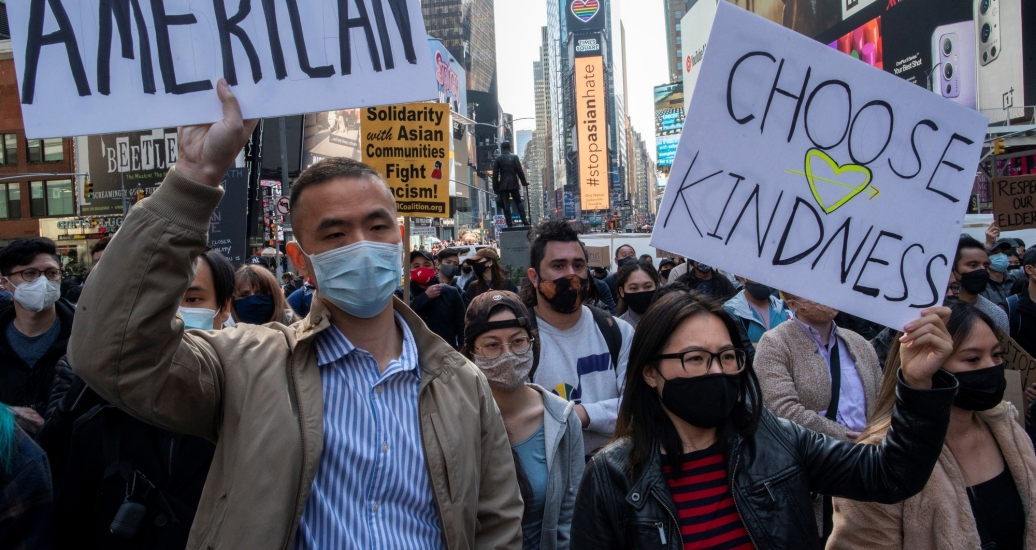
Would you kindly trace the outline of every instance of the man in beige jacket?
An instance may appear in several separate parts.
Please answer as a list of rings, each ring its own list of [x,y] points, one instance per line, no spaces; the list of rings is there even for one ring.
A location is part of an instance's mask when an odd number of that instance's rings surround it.
[[[300,273],[313,279],[318,289],[309,317],[294,324],[242,325],[225,331],[185,331],[176,307],[191,278],[195,258],[205,248],[210,217],[223,194],[218,185],[256,124],[242,120],[240,108],[224,80],[216,87],[225,112],[222,122],[180,129],[178,162],[155,194],[133,208],[84,290],[70,344],[72,367],[103,397],[132,415],[166,429],[214,440],[217,446],[187,548],[304,549],[325,547],[487,549],[521,548],[522,505],[507,435],[485,379],[473,365],[431,333],[405,305],[392,299],[402,268],[395,202],[385,182],[372,169],[353,161],[327,160],[299,176],[291,198],[296,239],[287,250]]]

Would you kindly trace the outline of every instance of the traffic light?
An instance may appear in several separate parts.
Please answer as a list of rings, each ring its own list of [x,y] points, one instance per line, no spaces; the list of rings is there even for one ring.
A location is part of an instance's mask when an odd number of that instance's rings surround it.
[[[87,199],[91,199],[93,194],[93,185],[91,180],[87,177],[84,183],[84,194]]]
[[[993,141],[993,155],[1000,155],[1005,153],[1005,148],[1004,144],[1005,142],[1004,138],[998,138]]]

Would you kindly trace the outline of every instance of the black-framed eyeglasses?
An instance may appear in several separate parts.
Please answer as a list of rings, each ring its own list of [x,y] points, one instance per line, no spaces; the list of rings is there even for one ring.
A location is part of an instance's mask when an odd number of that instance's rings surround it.
[[[475,346],[475,352],[483,357],[491,359],[496,358],[503,354],[505,347],[513,353],[517,355],[524,355],[532,349],[532,343],[534,339],[530,337],[520,336],[513,339],[508,343],[496,341],[491,341],[479,346]]]
[[[948,290],[956,294],[961,292],[963,288],[962,284],[960,283],[952,283],[947,286]]]
[[[20,275],[25,282],[31,282],[38,278],[41,274],[45,275],[48,280],[53,281],[59,281],[62,275],[61,271],[57,269],[50,269],[43,271],[33,268],[27,268],[20,271],[12,272],[8,277],[15,275]]]
[[[710,370],[714,359],[718,359],[723,373],[728,374],[737,374],[742,372],[746,367],[747,354],[745,350],[737,348],[731,348],[715,353],[704,350],[692,350],[678,353],[657,355],[651,359],[657,361],[668,359],[680,359],[685,372],[693,376],[706,375]]]

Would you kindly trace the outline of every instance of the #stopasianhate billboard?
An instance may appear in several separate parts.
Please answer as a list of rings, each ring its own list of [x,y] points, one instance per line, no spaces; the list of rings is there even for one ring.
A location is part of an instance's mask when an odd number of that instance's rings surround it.
[[[608,184],[608,158],[606,128],[605,89],[603,58],[599,56],[576,59],[575,76],[579,176],[582,210],[603,210],[609,208]]]

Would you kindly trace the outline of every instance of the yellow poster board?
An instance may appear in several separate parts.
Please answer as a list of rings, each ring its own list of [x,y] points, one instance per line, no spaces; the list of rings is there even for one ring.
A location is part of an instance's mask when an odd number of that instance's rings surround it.
[[[380,172],[394,193],[399,214],[404,216],[449,218],[450,145],[451,123],[448,103],[413,103],[366,108],[361,111],[362,161]]]

